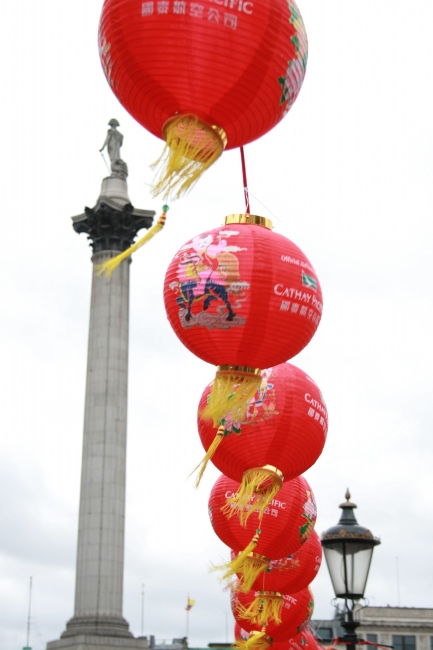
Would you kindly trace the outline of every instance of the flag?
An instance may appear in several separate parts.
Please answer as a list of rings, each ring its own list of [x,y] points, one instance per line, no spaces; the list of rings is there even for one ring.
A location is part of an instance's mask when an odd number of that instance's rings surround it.
[[[190,611],[193,606],[194,606],[195,602],[195,600],[188,598],[187,601],[186,611]]]

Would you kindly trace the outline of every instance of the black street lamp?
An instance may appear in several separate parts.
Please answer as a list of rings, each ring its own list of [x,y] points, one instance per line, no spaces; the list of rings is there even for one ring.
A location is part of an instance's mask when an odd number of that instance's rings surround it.
[[[340,505],[343,511],[339,523],[322,534],[321,542],[336,597],[344,599],[346,618],[342,625],[346,633],[342,639],[348,646],[348,650],[355,650],[358,639],[355,629],[361,624],[353,619],[353,611],[356,601],[363,599],[374,547],[380,544],[380,540],[372,535],[371,531],[357,523],[354,510],[357,506],[350,501],[351,494],[347,488],[346,495],[346,502]]]

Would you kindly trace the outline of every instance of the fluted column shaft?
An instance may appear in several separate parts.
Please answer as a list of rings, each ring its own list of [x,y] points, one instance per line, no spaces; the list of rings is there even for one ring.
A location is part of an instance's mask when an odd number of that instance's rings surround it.
[[[83,444],[75,602],[75,616],[104,615],[122,617],[125,513],[128,358],[129,311],[129,260],[125,260],[114,272],[111,279],[93,272],[90,316]],[[95,253],[92,260],[94,267],[117,253]]]

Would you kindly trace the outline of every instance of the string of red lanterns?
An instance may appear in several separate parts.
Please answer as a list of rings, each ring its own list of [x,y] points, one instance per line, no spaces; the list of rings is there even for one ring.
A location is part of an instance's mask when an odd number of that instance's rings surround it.
[[[189,240],[174,256],[164,279],[164,301],[168,319],[179,340],[197,357],[217,367],[215,378],[203,393],[198,410],[198,430],[206,454],[199,466],[198,484],[208,462],[212,462],[222,473],[210,493],[209,514],[215,532],[231,551],[231,558],[223,567],[225,578],[238,578],[231,592],[233,614],[245,632],[237,634],[238,650],[264,650],[274,642],[276,650],[317,650],[316,639],[305,630],[315,605],[309,586],[321,564],[321,545],[313,529],[317,514],[314,494],[302,474],[315,463],[322,452],[328,428],[328,412],[320,389],[306,373],[288,362],[310,342],[322,318],[323,300],[317,273],[303,252],[289,239],[273,231],[270,220],[251,214],[243,146],[267,133],[286,116],[301,90],[309,51],[304,24],[294,0],[236,0],[227,7],[217,0],[203,0],[202,4],[175,0],[105,0],[99,27],[99,52],[106,79],[120,102],[143,127],[166,142],[165,150],[154,165],[156,176],[152,193],[178,196],[188,191],[226,149],[240,147],[246,213],[227,216],[222,227],[211,229]]]

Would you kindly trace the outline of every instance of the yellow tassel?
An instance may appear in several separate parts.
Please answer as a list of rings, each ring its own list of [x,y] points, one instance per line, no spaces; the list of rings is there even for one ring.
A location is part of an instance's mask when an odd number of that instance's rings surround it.
[[[248,557],[245,558],[240,568],[238,569],[237,574],[239,578],[238,586],[238,590],[244,593],[248,593],[251,589],[254,583],[262,572],[266,571],[269,566],[270,560],[265,557],[255,553],[250,553]]]
[[[270,564],[269,558],[253,552],[258,542],[261,529],[257,529],[256,533],[248,546],[229,562],[219,566],[213,566],[211,570],[220,570],[225,571],[221,580],[228,580],[234,576],[238,576],[239,580],[237,584],[237,590],[247,593],[251,589],[253,584],[260,574],[268,568]]]
[[[123,260],[129,257],[158,233],[163,227],[165,225],[168,208],[168,206],[163,206],[163,211],[156,224],[148,231],[144,237],[123,252],[104,263],[96,266],[96,272],[98,276],[102,275],[104,272],[109,279],[113,272],[120,264]]]
[[[245,549],[237,555],[234,559],[227,563],[223,565],[217,566],[213,566],[211,570],[224,570],[225,572],[222,577],[223,581],[224,580],[228,579],[237,574],[240,570],[246,557],[254,550],[257,545],[259,538],[260,533],[260,529],[257,529],[256,533],[251,541]]]
[[[226,505],[221,509],[228,518],[239,512],[240,522],[244,527],[250,515],[254,512],[258,512],[260,521],[266,509],[282,486],[284,477],[281,471],[273,466],[268,465],[263,467],[255,468],[250,469],[244,472],[241,484],[235,496],[227,500]]]
[[[272,646],[273,639],[267,635],[263,629],[262,631],[258,632],[251,632],[251,633],[248,639],[240,639],[236,640],[236,647],[240,650],[266,650]]]
[[[233,422],[241,421],[245,420],[248,407],[255,394],[259,388],[262,380],[260,369],[246,367],[232,366],[219,366],[217,370],[215,379],[212,384],[212,387],[207,404],[203,410],[202,417],[212,419],[214,426],[218,426],[221,421],[229,414]]]
[[[267,625],[269,621],[274,621],[278,626],[281,622],[281,612],[283,604],[283,597],[281,593],[273,591],[259,591],[257,596],[251,604],[247,607],[239,605],[238,611],[240,617],[251,622],[252,623],[262,625]]]
[[[167,197],[173,192],[177,198],[191,189],[203,173],[220,157],[227,143],[227,138],[224,131],[220,127],[208,125],[200,121],[196,115],[182,115],[167,121],[163,128],[163,133],[166,144],[162,156],[150,167],[156,170],[157,176],[152,187],[152,192],[155,197],[161,194]]]
[[[191,473],[190,476],[194,473],[199,469],[200,470],[196,480],[195,487],[198,488],[208,463],[211,459],[216,450],[222,441],[224,436],[225,429],[224,425],[220,425],[218,429],[217,433],[208,450],[206,454],[202,460],[194,469]]]

